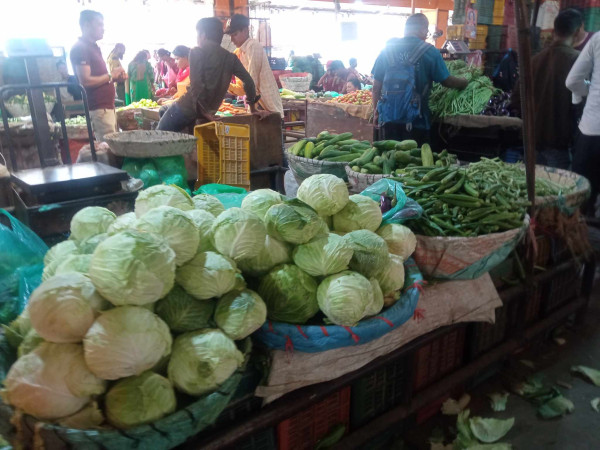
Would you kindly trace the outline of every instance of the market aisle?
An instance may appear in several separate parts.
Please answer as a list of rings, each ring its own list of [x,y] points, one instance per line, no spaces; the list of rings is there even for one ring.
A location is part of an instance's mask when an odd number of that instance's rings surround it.
[[[468,407],[471,411],[471,416],[491,417],[504,419],[515,417],[515,427],[500,441],[512,444],[515,450],[600,450],[600,434],[598,430],[600,422],[600,413],[595,412],[589,403],[592,399],[600,396],[600,388],[581,378],[570,374],[570,367],[574,365],[584,365],[600,370],[600,287],[597,273],[597,278],[591,305],[583,326],[573,325],[556,330],[553,336],[564,338],[567,342],[560,346],[551,338],[543,343],[514,356],[510,361],[505,363],[500,373],[491,379],[473,389],[466,389],[472,398]],[[536,408],[530,403],[518,396],[511,393],[508,399],[506,412],[492,412],[486,394],[503,391],[510,386],[512,380],[522,380],[533,374],[541,374],[546,383],[550,384],[560,382],[572,385],[571,389],[560,387],[563,395],[575,404],[575,412],[559,419],[543,420],[536,416]],[[405,440],[408,449],[429,449],[428,438],[433,434],[436,427],[445,430],[447,442],[450,437],[447,428],[455,426],[455,416],[444,416],[440,414],[407,434]],[[533,363],[533,369],[527,367],[529,360]]]

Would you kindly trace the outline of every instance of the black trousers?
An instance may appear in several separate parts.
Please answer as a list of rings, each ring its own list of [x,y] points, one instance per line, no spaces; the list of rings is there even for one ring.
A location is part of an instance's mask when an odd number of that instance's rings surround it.
[[[411,139],[416,141],[420,145],[424,143],[430,143],[430,134],[429,130],[412,128],[409,132],[406,128],[406,124],[394,123],[385,123],[380,129],[380,140],[397,140],[399,141]]]
[[[593,216],[596,199],[600,191],[600,136],[589,136],[580,132],[576,139],[574,147],[573,163],[572,167],[574,172],[584,176],[590,181],[591,187],[591,196],[585,209],[586,213]]]

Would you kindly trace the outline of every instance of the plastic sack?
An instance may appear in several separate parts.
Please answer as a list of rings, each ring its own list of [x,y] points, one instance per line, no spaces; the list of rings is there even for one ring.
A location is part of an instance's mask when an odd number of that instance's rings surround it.
[[[187,171],[184,158],[182,155],[174,155],[176,156],[161,157],[153,158],[153,162],[158,173],[158,177],[167,185],[175,184],[183,189],[187,189]]]
[[[17,317],[23,309],[32,290],[40,284],[43,267],[43,258],[48,249],[47,245],[31,230],[4,210],[0,208],[0,213],[8,219],[10,227],[0,224],[0,323],[5,324]]]
[[[393,223],[400,224],[413,219],[419,219],[422,215],[423,211],[420,205],[412,199],[408,199],[402,188],[402,183],[386,178],[382,178],[362,191],[361,194],[370,198],[379,203],[382,195],[392,199],[396,198],[396,204],[382,215],[382,225]]]
[[[202,194],[209,194],[214,196],[221,201],[226,209],[234,207],[241,207],[241,204],[244,198],[248,193],[244,188],[222,184],[210,183],[200,186],[197,190],[193,192],[193,195]]]

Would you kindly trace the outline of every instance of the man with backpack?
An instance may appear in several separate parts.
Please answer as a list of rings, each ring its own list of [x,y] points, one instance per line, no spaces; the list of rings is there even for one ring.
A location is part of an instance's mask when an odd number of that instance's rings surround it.
[[[438,50],[433,46],[425,42],[429,33],[428,29],[429,23],[426,15],[418,13],[409,17],[406,23],[404,38],[392,38],[378,57],[372,71],[374,76],[373,95],[374,125],[380,127],[381,131],[380,139],[393,139],[398,140],[413,139],[420,143],[429,142],[429,131],[431,124],[429,105],[429,96],[433,82],[437,82],[448,88],[464,89],[468,84],[467,80],[451,76]]]

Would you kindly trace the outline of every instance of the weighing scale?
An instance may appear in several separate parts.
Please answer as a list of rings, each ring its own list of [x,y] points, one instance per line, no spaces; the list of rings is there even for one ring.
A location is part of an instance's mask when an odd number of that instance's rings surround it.
[[[441,50],[446,52],[452,55],[461,56],[465,56],[471,53],[467,45],[464,41],[460,40],[447,40],[443,45]]]
[[[11,58],[24,58],[27,74],[28,84],[0,86],[0,109],[5,130],[10,130],[5,100],[18,93],[25,92],[27,96],[41,168],[19,170],[10,131],[6,133],[11,165],[11,178],[15,203],[15,215],[41,236],[68,231],[70,219],[75,212],[83,207],[93,205],[106,206],[114,200],[122,203],[116,208],[120,214],[132,206],[137,192],[123,192],[121,182],[129,179],[128,174],[124,171],[97,161],[86,93],[82,85],[65,83],[41,83],[37,60],[41,57],[53,57],[52,51],[44,40],[34,39],[8,41],[7,56]],[[72,164],[68,144],[68,138],[60,92],[60,88],[73,86],[81,91],[92,158],[93,162]],[[67,164],[63,165],[58,158],[51,137],[51,133],[43,97],[43,90],[54,90],[60,119],[63,142],[66,148],[64,155]],[[51,218],[38,217],[50,211],[54,211]],[[59,224],[48,224],[48,220],[60,220]]]

